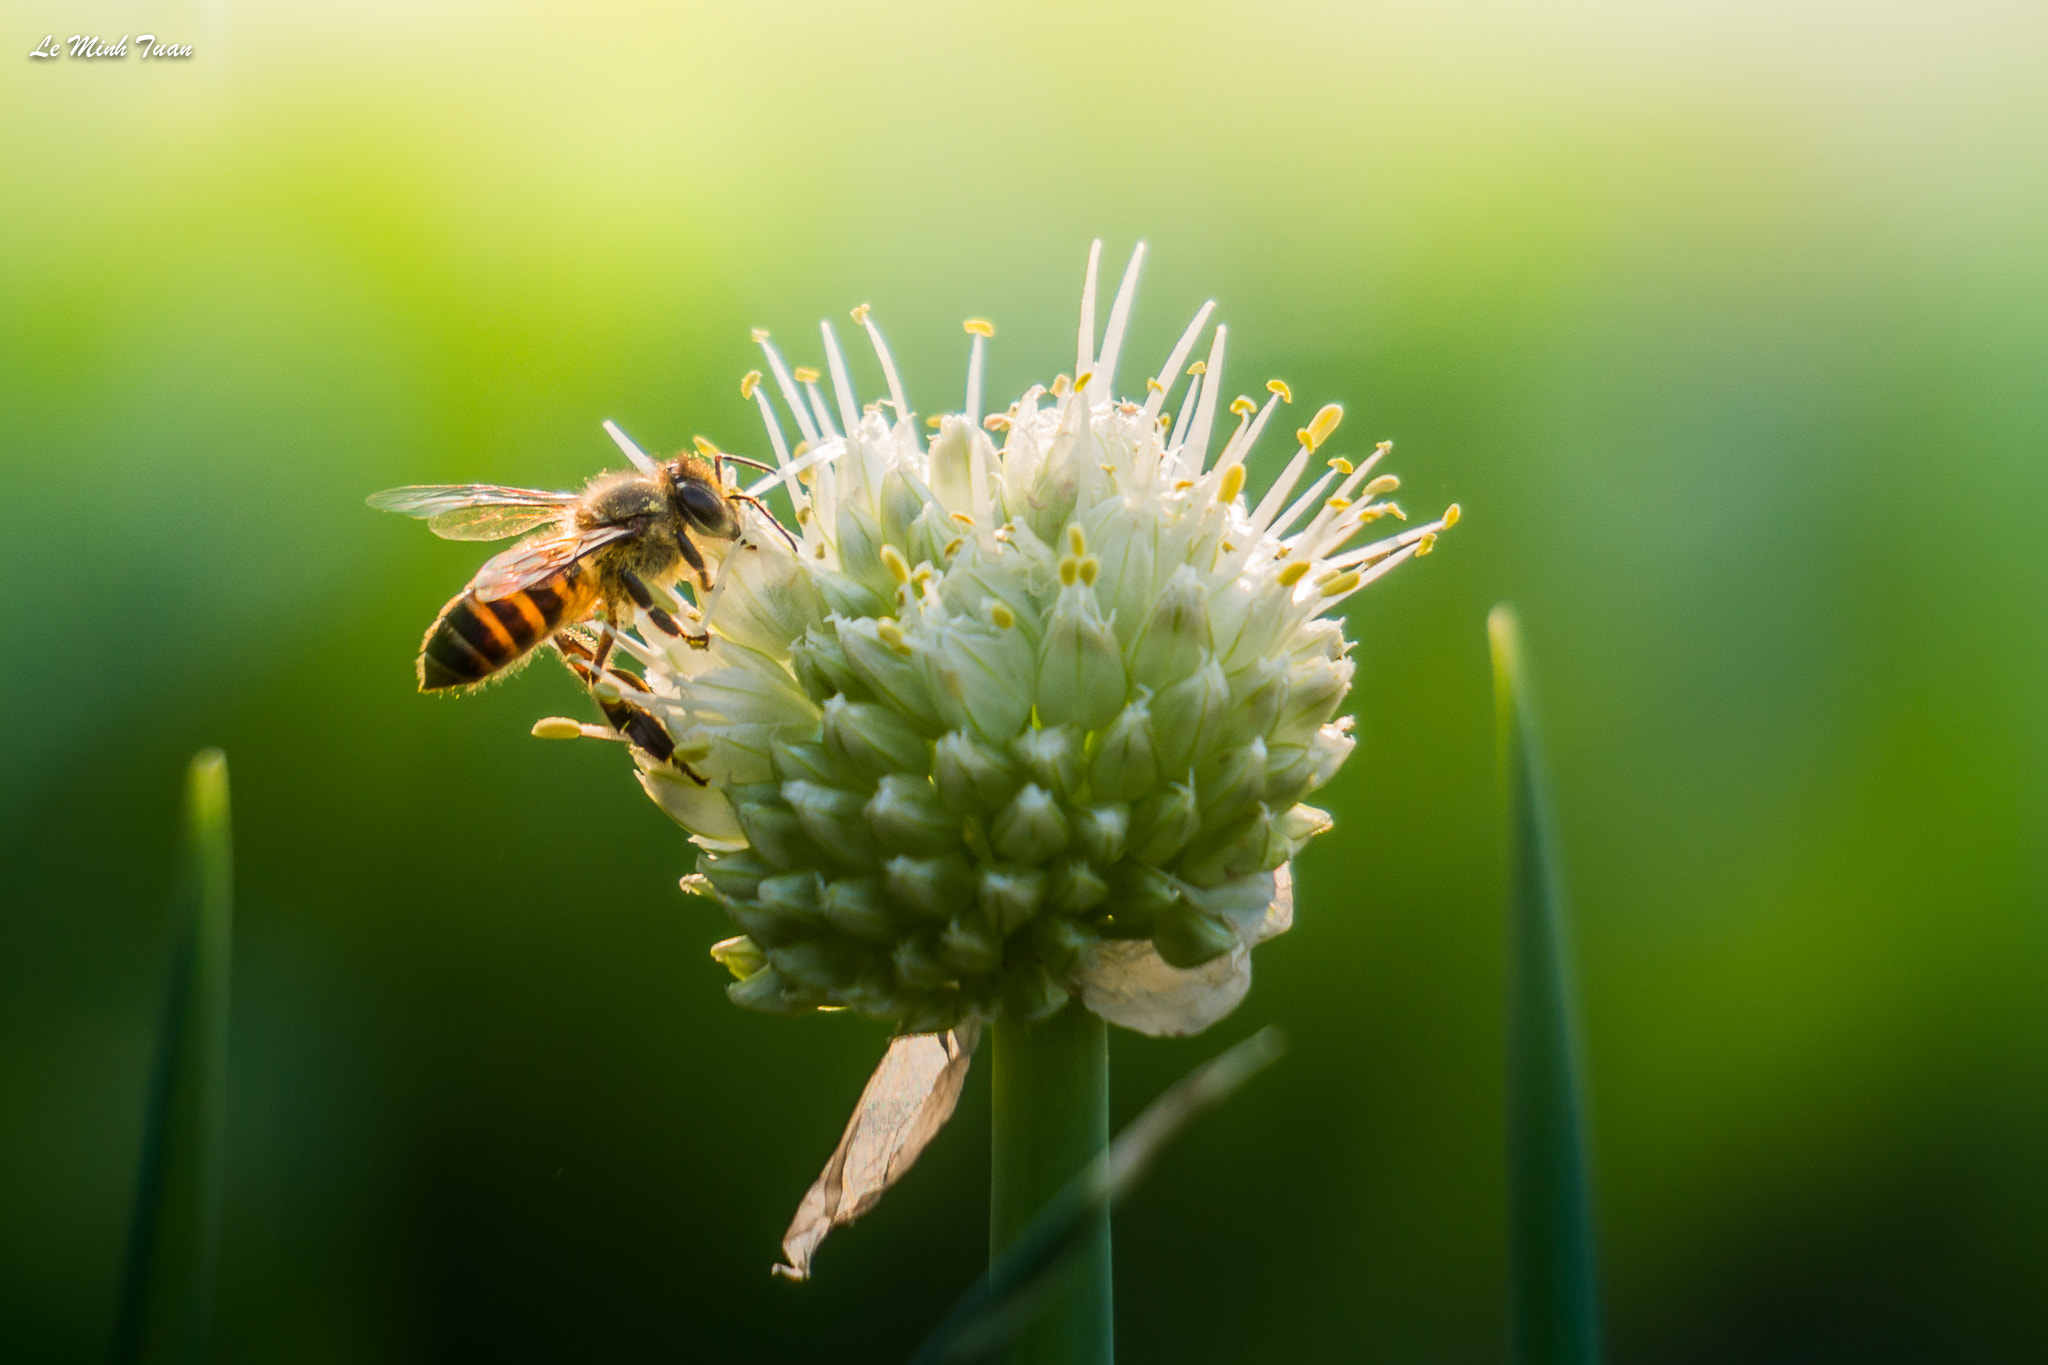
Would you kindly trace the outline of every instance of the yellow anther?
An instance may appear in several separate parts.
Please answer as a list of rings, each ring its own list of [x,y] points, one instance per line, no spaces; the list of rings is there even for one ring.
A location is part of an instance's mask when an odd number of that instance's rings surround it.
[[[1311,437],[1309,444],[1313,447],[1318,447],[1327,441],[1337,428],[1342,419],[1343,410],[1340,404],[1330,403],[1319,409],[1307,427]]]
[[[955,512],[950,514],[950,518],[967,526],[972,527],[976,524],[970,515],[964,512]]]
[[[1332,497],[1326,501],[1326,506],[1330,511],[1340,513],[1348,509],[1352,504],[1351,499],[1342,497]]]
[[[1175,482],[1173,486],[1173,491],[1180,492],[1194,487],[1196,481],[1187,479],[1183,479]]]
[[[1243,464],[1236,464],[1226,470],[1220,482],[1217,494],[1217,501],[1227,503],[1235,499],[1243,489],[1246,478],[1245,470]]]
[[[926,418],[928,428],[936,429],[940,427],[942,423],[942,417],[937,415]]]
[[[1085,534],[1082,528],[1077,524],[1070,524],[1068,528],[1068,539],[1072,554],[1077,558],[1086,554],[1087,550]]]
[[[1192,376],[1197,375],[1202,375],[1206,373],[1206,360],[1197,360],[1190,365],[1186,373]]]
[[[879,551],[881,561],[896,583],[900,585],[909,581],[911,574],[910,566],[901,551],[891,544],[884,544]]]
[[[1013,611],[1004,603],[997,601],[990,606],[990,619],[998,628],[1007,630],[1013,628],[1016,624],[1016,617]]]
[[[1257,410],[1257,404],[1249,397],[1241,395],[1232,401],[1229,409],[1232,414],[1244,417],[1254,414]]]
[[[1297,583],[1308,573],[1310,566],[1306,560],[1298,560],[1286,565],[1277,576],[1277,582],[1284,587],[1291,587]]]
[[[1008,430],[1012,425],[1011,418],[1002,414],[989,414],[982,419],[984,428],[991,431]]]
[[[1084,391],[1092,378],[1093,372],[1089,371],[1081,374],[1074,382],[1074,392],[1079,393]]]
[[[793,373],[795,381],[804,384],[816,383],[820,377],[820,373],[816,368],[802,367],[797,367]]]
[[[1438,537],[1436,532],[1428,532],[1421,536],[1416,544],[1415,557],[1421,557],[1430,553],[1435,546]]]
[[[573,739],[582,737],[582,724],[572,719],[552,715],[534,723],[531,733],[535,737],[546,739]]]
[[[1092,586],[1099,575],[1100,569],[1100,561],[1094,556],[1090,555],[1081,559],[1078,564],[1078,575],[1082,584]]]
[[[1072,389],[1072,378],[1063,373],[1056,376],[1049,393],[1055,397],[1062,397]]]
[[[757,370],[751,370],[743,377],[741,383],[741,392],[743,399],[749,400],[753,398],[755,389],[762,379],[762,373]]]
[[[799,458],[811,449],[811,442],[807,440],[800,440],[792,452],[792,459]],[[809,470],[802,472],[800,476],[808,480]]]
[[[600,680],[591,687],[591,692],[599,701],[608,703],[617,702],[622,699],[622,693],[617,683],[608,678]]]
[[[706,458],[714,458],[720,453],[717,447],[705,437],[699,435],[692,438],[693,446],[698,453]]]
[[[850,316],[857,324],[865,326],[871,309],[871,304],[864,303],[851,310]]]
[[[770,333],[767,329],[756,328],[751,331],[752,340],[757,344],[765,342],[770,338]]]
[[[933,571],[927,563],[921,563],[911,575],[911,586],[915,589],[920,591],[929,584],[933,576]]]
[[[1314,442],[1310,432],[1307,428],[1301,428],[1296,431],[1297,440],[1302,446],[1311,450],[1314,448]]]
[[[876,635],[886,647],[899,652],[907,652],[907,646],[903,630],[897,621],[890,617],[883,617],[876,620]]]
[[[1291,389],[1283,380],[1275,379],[1268,382],[1267,387],[1268,391],[1280,396],[1285,403],[1291,404],[1292,400]]]
[[[1406,514],[1398,504],[1389,502],[1382,504],[1385,510],[1385,514],[1394,516],[1398,520],[1407,521]]]
[[[1396,489],[1400,486],[1400,479],[1394,475],[1388,474],[1379,476],[1369,481],[1360,494],[1361,497],[1369,500]]]
[[[807,504],[798,508],[796,512],[796,519],[800,525],[807,525],[813,515],[813,509]]]
[[[995,333],[994,325],[987,320],[979,319],[968,319],[963,324],[963,328],[966,333],[977,335],[987,338],[992,338]]]
[[[1459,505],[1454,503],[1447,508],[1442,518],[1443,526],[1447,529],[1457,524],[1461,516],[1461,509]]]
[[[1326,466],[1342,475],[1351,475],[1354,471],[1354,466],[1347,460],[1339,457],[1328,460]]]
[[[942,557],[949,560],[956,555],[964,543],[964,539],[956,537],[948,542],[942,549]]]
[[[1075,558],[1070,556],[1061,558],[1058,565],[1059,576],[1062,584],[1066,586],[1071,586],[1077,581],[1079,570],[1079,561]]]
[[[1230,553],[1237,547],[1231,542],[1226,540],[1221,543],[1221,550],[1225,553]]]
[[[1321,586],[1321,595],[1325,597],[1333,597],[1341,595],[1357,587],[1362,578],[1357,570],[1349,570]]]
[[[1165,392],[1165,385],[1154,377],[1147,380],[1147,387],[1149,392]]]

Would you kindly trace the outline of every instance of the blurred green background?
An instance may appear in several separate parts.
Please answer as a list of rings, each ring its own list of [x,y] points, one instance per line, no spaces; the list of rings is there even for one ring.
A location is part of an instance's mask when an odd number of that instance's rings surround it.
[[[239,888],[219,1360],[902,1359],[979,1268],[986,1230],[986,1076],[918,1171],[795,1287],[767,1277],[777,1238],[884,1044],[868,1023],[741,1014],[703,949],[730,930],[674,886],[691,856],[609,746],[531,742],[530,721],[582,705],[557,668],[452,704],[412,693],[418,635],[481,555],[361,504],[388,484],[471,479],[568,486],[614,460],[603,417],[654,445],[763,445],[737,387],[757,325],[812,363],[817,319],[872,301],[924,412],[960,402],[967,316],[994,318],[992,396],[1067,369],[1087,241],[1151,242],[1127,383],[1213,294],[1231,331],[1232,392],[1280,374],[1304,403],[1345,402],[1339,451],[1390,436],[1410,506],[1468,511],[1439,553],[1354,599],[1361,751],[1326,795],[1340,826],[1304,859],[1297,930],[1263,950],[1250,1002],[1207,1037],[1115,1042],[1115,1112],[1126,1117],[1191,1064],[1270,1021],[1295,1039],[1286,1063],[1185,1138],[1117,1222],[1120,1344],[1127,1360],[1497,1361],[1503,1337],[1500,849],[1483,613],[1504,598],[1524,612],[1576,915],[1613,1357],[1619,1361],[2015,1360],[2048,1358],[2048,458],[2048,11],[2000,3],[894,6],[188,5],[10,8],[0,211],[0,574],[15,607],[0,682],[0,1356],[90,1362],[106,1351],[166,949],[178,779],[193,750],[218,742],[233,764]],[[186,62],[28,61],[45,32],[143,32],[196,45]]]

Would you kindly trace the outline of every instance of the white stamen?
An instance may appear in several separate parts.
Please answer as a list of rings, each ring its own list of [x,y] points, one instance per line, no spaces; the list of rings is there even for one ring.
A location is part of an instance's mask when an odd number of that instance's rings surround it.
[[[1180,379],[1182,367],[1215,306],[1214,300],[1210,300],[1203,305],[1170,354],[1166,363],[1159,373],[1146,401],[1144,415],[1148,422],[1157,417],[1171,389]]]
[[[614,422],[607,420],[603,424],[604,428],[632,464],[644,473],[653,474],[658,470],[658,464],[641,450]]]
[[[783,398],[805,440],[815,443],[820,439],[820,434],[813,421],[783,358],[765,333],[761,333],[759,343],[765,355]]]
[[[1194,418],[1198,400],[1207,376],[1198,374],[1190,378],[1188,391],[1166,446],[1166,455],[1175,461],[1174,465],[1175,471],[1179,469],[1178,452]]]
[[[1216,467],[1220,471],[1246,460],[1254,447],[1270,415],[1279,402],[1279,395],[1271,396],[1247,428],[1234,435],[1219,458]]]
[[[1263,532],[1298,482],[1306,467],[1311,452],[1304,446],[1284,469],[1251,515],[1251,524],[1258,531]]]
[[[964,415],[970,427],[978,429],[980,424],[986,338],[979,332],[972,333]]]
[[[896,415],[896,423],[908,420],[911,414],[897,368],[877,326],[868,312],[863,307],[859,321],[868,334],[875,349],[891,394]]]
[[[1097,238],[1091,245],[1086,272],[1079,324],[1076,377],[1087,374],[1094,368],[1095,350],[1095,317],[1098,271],[1102,242]]]
[[[783,481],[785,475],[794,476],[814,467],[837,459],[847,450],[846,442],[841,438],[829,438],[789,463],[785,469],[779,469],[777,473],[767,475],[744,490],[750,496],[759,497]],[[779,445],[780,436],[776,433]]]
[[[821,333],[827,354],[828,368],[841,421],[840,430],[850,438],[859,425],[857,394],[850,380],[845,358],[830,320],[826,319],[820,322]]]
[[[1310,506],[1314,505],[1335,476],[1335,471],[1326,471],[1309,489],[1268,526],[1260,529],[1276,537],[1283,536],[1287,530]]]
[[[1114,400],[1115,374],[1141,268],[1146,252],[1146,244],[1141,241],[1135,247],[1114,300],[1103,338],[1101,353],[1094,365],[1095,378],[1090,387],[1098,390],[1100,397]]]
[[[813,413],[819,428],[825,436],[831,437],[842,435],[832,419],[822,393],[815,380],[805,382],[804,386]]]
[[[1187,446],[1179,459],[1183,477],[1193,477],[1201,473],[1207,457],[1207,449],[1212,430],[1218,397],[1222,390],[1222,371],[1228,327],[1219,324],[1215,330],[1212,348],[1201,379],[1202,387],[1199,409],[1188,437]]]

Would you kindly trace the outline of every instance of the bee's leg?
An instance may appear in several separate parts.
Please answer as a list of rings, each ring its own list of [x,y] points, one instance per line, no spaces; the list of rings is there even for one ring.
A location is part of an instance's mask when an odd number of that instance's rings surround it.
[[[793,535],[759,499],[745,493],[734,492],[727,494],[731,499],[749,504],[756,508],[767,522],[788,542],[792,550],[800,553],[799,543]]]
[[[710,637],[707,631],[691,632],[686,630],[667,612],[650,608],[652,595],[646,584],[635,575],[628,573],[625,577],[627,589],[649,614],[657,626],[696,649],[709,649]],[[702,557],[687,536],[679,530],[676,536],[678,547],[684,558],[695,570],[700,587],[699,601],[700,605],[707,599],[711,585],[708,581]],[[641,603],[641,594],[646,594],[646,601]]]
[[[685,638],[687,634],[671,614],[656,604],[651,589],[638,575],[630,571],[623,571],[620,576],[620,580],[635,603],[649,618],[656,627],[673,638]]]

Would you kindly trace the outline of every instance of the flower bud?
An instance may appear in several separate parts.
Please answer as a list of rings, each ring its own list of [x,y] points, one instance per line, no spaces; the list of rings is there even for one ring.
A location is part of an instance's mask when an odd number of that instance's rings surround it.
[[[1121,648],[1113,628],[1102,619],[1091,588],[1077,582],[1063,588],[1049,620],[1040,653],[1036,702],[1040,718],[1048,727],[1073,723],[1084,729],[1098,729],[1110,724],[1126,701],[1128,690]]]
[[[995,811],[1007,803],[1026,780],[1020,767],[1002,751],[991,748],[960,731],[952,731],[938,740],[935,759],[935,781],[941,796],[957,811]]]
[[[933,734],[944,728],[938,719],[935,702],[897,622],[888,618],[837,619],[838,636],[851,668],[878,699],[915,724],[928,726]]]
[[[1335,774],[1355,746],[1353,737],[1337,725],[1324,725],[1303,745],[1276,746],[1269,752],[1265,799],[1273,806],[1290,805],[1327,783]]]
[[[1075,966],[1081,950],[1089,940],[1089,935],[1071,920],[1057,916],[1043,916],[1033,922],[1028,935],[1029,946],[1041,965],[1057,978],[1064,978]]]
[[[884,866],[884,884],[890,895],[914,911],[928,918],[941,919],[954,914],[968,903],[974,891],[974,878],[964,857],[956,853],[938,857],[921,858],[901,855],[888,859]]]
[[[819,601],[810,576],[794,556],[773,543],[753,553],[728,556],[719,578],[722,585],[717,615],[718,634],[738,644],[765,654],[778,654],[810,628],[823,624]]]
[[[964,974],[979,975],[994,971],[1002,962],[1002,935],[987,915],[976,906],[957,913],[938,937],[941,959]]]
[[[1222,955],[1239,946],[1241,941],[1229,925],[1218,917],[1203,913],[1184,901],[1159,916],[1152,937],[1154,948],[1169,965],[1183,969],[1191,969]]]
[[[842,571],[887,600],[893,597],[894,582],[882,564],[879,551],[884,539],[879,522],[860,497],[838,498],[836,547]]]
[[[1264,794],[1268,755],[1264,740],[1255,738],[1218,755],[1198,776],[1202,829],[1212,831],[1238,818],[1260,801]]]
[[[970,730],[986,743],[1004,744],[1026,726],[1033,703],[1032,681],[1035,667],[1031,644],[1011,614],[1011,628],[969,620],[953,620],[913,641],[914,652],[942,718],[953,728]]]
[[[728,914],[745,935],[765,949],[782,946],[800,941],[816,927],[808,917],[794,912],[782,905],[770,905],[755,901],[734,900],[727,904]]]
[[[1040,863],[1065,848],[1069,837],[1068,824],[1055,797],[1034,783],[1025,786],[997,818],[992,833],[993,845],[1003,856],[1022,863]]]
[[[1205,839],[1199,849],[1182,863],[1180,876],[1197,887],[1212,887],[1230,879],[1276,868],[1290,857],[1293,849],[1267,806],[1260,804],[1242,818]]]
[[[1288,667],[1282,660],[1261,659],[1230,679],[1234,698],[1221,737],[1228,742],[1241,742],[1253,737],[1269,738],[1278,721],[1288,694]]]
[[[835,626],[808,631],[802,638],[792,642],[789,650],[792,669],[799,683],[811,697],[822,700],[836,694],[859,700],[871,695],[866,685],[852,669],[840,644]]]
[[[1049,1019],[1065,1007],[1070,995],[1041,965],[1027,963],[1010,972],[1004,980],[1002,997],[1005,1013],[1032,1023]]]
[[[863,799],[855,793],[802,781],[784,782],[781,789],[784,798],[809,837],[826,851],[853,866],[872,867],[879,861],[878,854],[863,813]]]
[[[1099,798],[1112,801],[1128,801],[1149,792],[1157,782],[1157,766],[1151,730],[1149,707],[1142,699],[1128,704],[1103,734],[1090,768],[1090,781],[1093,792]]]
[[[960,812],[948,809],[928,778],[899,773],[882,776],[874,796],[865,804],[866,820],[876,839],[891,851],[924,854],[939,854],[957,846],[961,837],[962,818]]]
[[[1007,936],[1036,915],[1044,901],[1047,879],[1041,868],[984,867],[980,874],[977,900],[981,909],[1000,935]]]
[[[773,968],[786,980],[827,991],[850,988],[873,959],[867,950],[845,940],[810,939],[770,951],[769,956]]]
[[[878,878],[872,876],[834,879],[824,887],[819,899],[819,910],[826,921],[847,934],[870,943],[889,944],[895,940],[900,928],[897,915]]]
[[[1070,860],[1055,864],[1048,882],[1047,903],[1054,911],[1064,915],[1079,915],[1094,909],[1108,898],[1109,888],[1101,875],[1086,861]]]
[[[1287,698],[1273,730],[1276,742],[1302,742],[1307,736],[1330,720],[1349,689],[1355,667],[1348,658],[1331,659],[1314,656],[1296,660],[1289,668]]]
[[[1219,728],[1229,703],[1229,689],[1222,668],[1211,658],[1185,678],[1161,690],[1151,701],[1151,726],[1160,773],[1183,774],[1208,745]]]
[[[1305,845],[1309,839],[1328,831],[1333,825],[1333,819],[1327,812],[1307,805],[1297,804],[1285,811],[1277,823],[1280,834],[1288,843],[1291,856]]]
[[[800,1013],[814,1007],[805,997],[805,992],[789,983],[773,968],[769,967],[727,986],[727,994],[736,1005],[760,1012],[780,1014]]]
[[[762,879],[774,873],[775,869],[751,849],[702,855],[697,860],[697,869],[707,876],[720,897],[728,900],[753,898]]]
[[[961,1018],[964,1003],[958,993],[953,991],[935,990],[917,1000],[910,1013],[903,1018],[901,1033],[942,1033],[955,1027]]]
[[[1200,809],[1193,789],[1185,783],[1174,783],[1156,791],[1137,804],[1132,813],[1129,844],[1132,855],[1143,862],[1157,866],[1170,860],[1193,840],[1201,825]]]
[[[809,839],[796,815],[778,794],[740,801],[736,808],[737,820],[749,845],[771,864],[782,869],[813,866],[820,855],[816,845]]]
[[[1123,938],[1148,937],[1156,917],[1180,899],[1180,890],[1159,868],[1127,860],[1109,871],[1108,880],[1110,887],[1110,916],[1103,929],[1105,936]]]
[[[813,741],[791,741],[779,738],[770,744],[771,763],[776,780],[781,783],[806,782],[825,787],[851,787],[858,780],[850,768],[833,757],[820,743]]]
[[[1154,603],[1132,656],[1131,673],[1136,684],[1158,689],[1189,675],[1212,649],[1207,590],[1194,566],[1184,564],[1174,569]]]
[[[738,980],[744,980],[767,967],[766,953],[752,940],[744,936],[738,936],[715,943],[709,951],[712,958],[727,969]]]
[[[1026,773],[1041,786],[1060,796],[1070,795],[1079,785],[1084,747],[1083,738],[1071,728],[1056,727],[1023,732],[1011,745],[1011,752],[1023,763]]]
[[[1075,844],[1091,860],[1105,866],[1115,863],[1122,857],[1127,845],[1131,816],[1130,807],[1119,803],[1083,807],[1072,812],[1070,823]]]
[[[823,707],[823,733],[826,749],[870,782],[889,772],[920,773],[928,771],[931,756],[927,742],[900,715],[877,703],[850,702],[840,697],[828,698]]]
[[[640,770],[637,776],[644,790],[668,815],[693,836],[717,844],[737,844],[748,839],[726,792],[716,787],[701,786],[687,776],[663,767]]]
[[[939,925],[926,927],[898,941],[891,954],[892,965],[897,979],[910,989],[924,991],[944,986],[956,976],[955,970],[941,958],[939,951]]]
[[[926,503],[918,490],[914,489],[900,468],[891,468],[883,477],[879,498],[880,524],[884,539],[896,545],[909,544],[911,528],[925,509]]]
[[[893,598],[875,590],[862,580],[851,575],[821,568],[811,570],[819,597],[828,612],[847,619],[884,616],[893,609]]]

